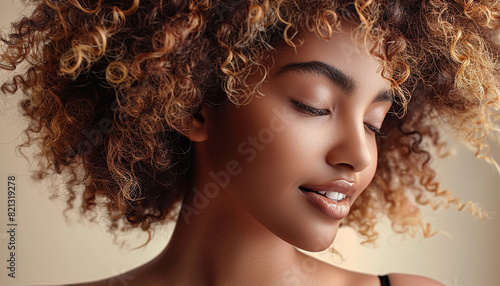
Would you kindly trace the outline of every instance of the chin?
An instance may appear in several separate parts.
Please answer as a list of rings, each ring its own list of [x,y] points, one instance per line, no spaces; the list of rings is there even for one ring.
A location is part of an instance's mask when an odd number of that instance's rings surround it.
[[[286,239],[287,242],[302,250],[310,252],[320,252],[328,249],[333,243],[335,239],[337,234],[338,226],[331,226],[330,228],[317,232],[302,233],[302,235],[298,235],[290,239]]]
[[[328,249],[333,244],[334,240],[334,237],[333,239],[326,241],[323,243],[318,243],[310,245],[306,245],[306,246],[300,249],[311,252],[320,252]]]

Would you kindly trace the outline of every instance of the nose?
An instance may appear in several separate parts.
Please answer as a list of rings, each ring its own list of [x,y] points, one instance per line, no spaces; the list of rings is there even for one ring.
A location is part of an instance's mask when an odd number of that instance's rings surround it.
[[[327,153],[326,159],[327,163],[333,166],[342,166],[352,168],[354,172],[359,172],[367,168],[372,162],[374,155],[371,150],[370,144],[377,144],[368,140],[375,140],[367,137],[371,135],[366,133],[364,123],[358,124],[339,124],[333,132],[332,141],[331,139],[332,144]]]

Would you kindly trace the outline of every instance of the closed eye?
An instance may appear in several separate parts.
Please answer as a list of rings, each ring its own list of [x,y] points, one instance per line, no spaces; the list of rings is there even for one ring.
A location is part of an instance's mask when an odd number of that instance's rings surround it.
[[[384,133],[382,133],[380,129],[370,124],[366,123],[364,123],[367,128],[377,136],[380,136],[378,137],[384,138],[388,136],[388,134]]]
[[[291,103],[303,112],[309,115],[314,116],[323,116],[328,115],[330,114],[330,110],[326,109],[318,109],[304,104],[293,99],[290,99]]]

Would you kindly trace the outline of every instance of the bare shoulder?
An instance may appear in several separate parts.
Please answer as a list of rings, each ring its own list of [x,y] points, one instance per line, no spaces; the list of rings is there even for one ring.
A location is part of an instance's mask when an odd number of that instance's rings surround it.
[[[145,264],[138,267],[129,270],[114,276],[98,280],[83,282],[85,283],[72,283],[64,285],[66,286],[146,286],[144,285],[153,286],[166,286],[173,285],[169,282],[165,281],[164,277],[160,276],[161,272],[156,271],[155,265],[156,259],[153,259]]]
[[[338,281],[340,285],[351,285],[356,286],[360,285],[367,286],[380,286],[381,281],[377,275],[376,275],[354,271],[337,267],[337,266],[325,264],[324,266],[327,272],[332,275],[329,277],[325,275],[326,279],[316,285],[332,285],[327,283],[327,281]],[[391,286],[444,286],[444,285],[430,278],[418,275],[399,273],[390,273],[388,275]]]
[[[137,286],[142,286],[147,285],[151,286],[164,285],[170,285],[154,275],[146,275],[149,273],[145,273],[136,269],[132,270],[119,275],[99,280],[81,283],[74,283],[64,285],[66,286]]]
[[[320,267],[317,267],[318,272],[314,274],[315,281],[309,285],[342,285],[357,286],[361,285],[366,286],[380,286],[380,281],[376,275],[368,274],[350,270],[343,268],[318,260]]]
[[[388,275],[391,285],[392,286],[404,285],[405,286],[443,286],[445,285],[441,283],[434,280],[433,279],[422,276],[409,274],[397,273],[390,273]]]

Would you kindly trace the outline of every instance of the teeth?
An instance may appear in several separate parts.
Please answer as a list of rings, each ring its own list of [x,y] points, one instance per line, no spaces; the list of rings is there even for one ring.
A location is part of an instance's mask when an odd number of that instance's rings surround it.
[[[336,192],[326,192],[326,197],[327,197],[332,200],[337,201],[344,199],[346,196],[346,194],[344,194]]]
[[[327,197],[328,198],[334,201],[338,201],[344,199],[346,196],[346,194],[336,192],[324,191],[314,191],[301,187],[300,189],[307,191],[314,192]]]

